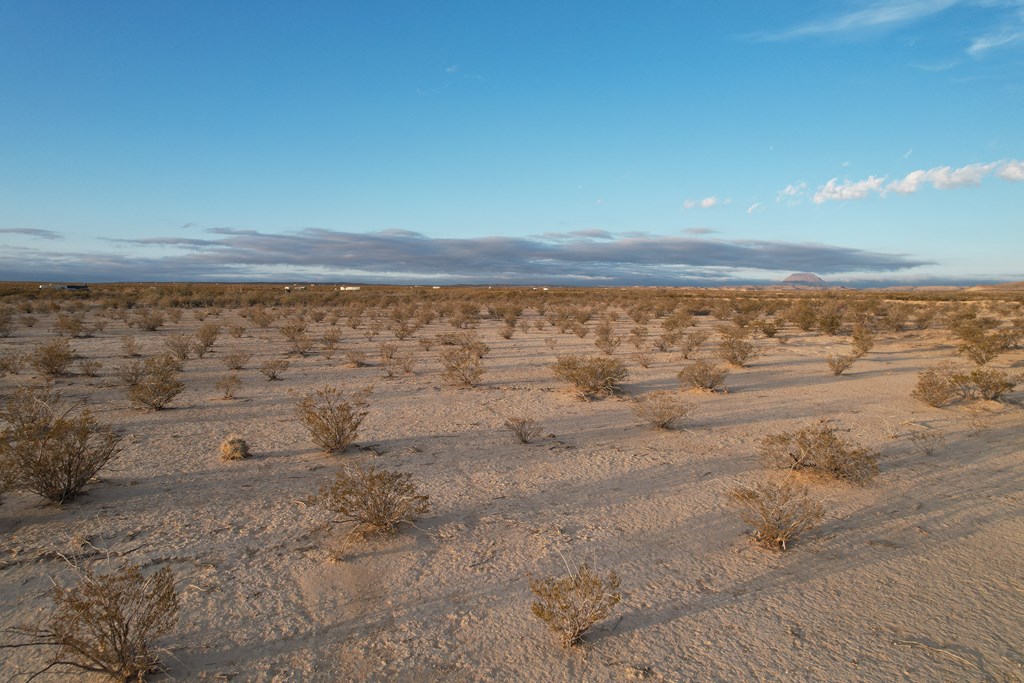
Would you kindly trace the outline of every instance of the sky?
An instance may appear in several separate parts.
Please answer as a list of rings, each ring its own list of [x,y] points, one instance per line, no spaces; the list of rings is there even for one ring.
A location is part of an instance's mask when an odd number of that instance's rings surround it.
[[[311,280],[438,284],[710,285],[776,281],[793,272],[814,272],[828,281],[856,285],[1024,281],[1024,0],[764,0],[606,2],[460,1],[308,2],[109,0],[100,3],[4,0],[0,4],[0,280],[161,281]]]

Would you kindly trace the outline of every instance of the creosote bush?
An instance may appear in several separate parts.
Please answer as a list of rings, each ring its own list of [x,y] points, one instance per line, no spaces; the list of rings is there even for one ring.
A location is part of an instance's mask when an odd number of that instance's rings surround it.
[[[607,357],[592,357],[576,355],[558,356],[552,368],[556,377],[571,385],[575,394],[582,399],[606,397],[613,394],[628,375],[628,371],[623,361],[615,358]]]
[[[29,364],[38,372],[49,377],[54,377],[66,374],[74,359],[74,351],[66,338],[56,338],[48,342],[37,345],[29,355]]]
[[[637,396],[630,404],[631,409],[637,418],[659,429],[670,429],[674,423],[687,416],[692,411],[692,406],[681,399],[676,392],[668,391],[654,391]]]
[[[730,499],[737,506],[739,515],[743,522],[752,528],[752,539],[759,545],[767,549],[783,551],[799,537],[819,525],[823,517],[823,508],[821,503],[809,497],[805,488],[798,488],[789,480],[778,481],[768,480],[751,486],[741,485],[734,488],[729,492]]]
[[[532,418],[516,416],[504,417],[503,426],[515,436],[520,443],[527,444],[539,438],[543,434],[543,429],[542,425]]]
[[[368,413],[367,406],[367,398],[372,390],[372,386],[347,394],[330,385],[308,393],[297,403],[297,412],[300,420],[309,432],[312,439],[325,453],[341,453],[355,440],[359,426]]]
[[[729,372],[727,368],[723,368],[704,360],[698,360],[686,367],[678,373],[678,378],[683,388],[694,389],[707,392],[727,391],[724,385],[724,381]]]
[[[758,449],[761,455],[769,464],[794,470],[806,470],[831,479],[840,480],[855,484],[864,484],[878,472],[878,454],[841,437],[838,428],[826,418],[795,431],[767,435],[758,442]]]
[[[855,363],[858,358],[858,355],[848,355],[834,354],[827,357],[827,364],[833,375],[840,376]]]
[[[55,587],[54,597],[55,609],[43,627],[13,629],[34,639],[30,644],[56,647],[49,664],[38,673],[62,666],[87,672],[103,673],[119,681],[143,680],[144,675],[160,671],[160,663],[155,650],[156,640],[170,632],[177,625],[179,605],[173,572],[167,566],[146,578],[139,566],[133,565],[101,576],[84,569],[77,584],[69,588]]]
[[[478,385],[484,372],[483,365],[477,353],[473,348],[466,346],[449,346],[441,349],[439,353],[439,359],[442,366],[442,379],[450,385],[472,387]]]
[[[619,578],[613,571],[603,578],[584,564],[575,570],[570,569],[568,576],[542,579],[530,578],[530,587],[537,599],[531,605],[531,612],[549,627],[558,637],[563,647],[570,647],[579,643],[584,635],[599,621],[606,618],[621,599]]]
[[[236,434],[231,434],[220,443],[219,450],[222,460],[236,460],[248,458],[251,456],[250,448],[247,442]]]
[[[60,505],[78,495],[87,484],[117,453],[121,437],[105,426],[99,425],[88,410],[77,412],[77,406],[64,406],[60,395],[47,387],[36,389],[23,387],[15,391],[0,414],[4,427],[0,434],[0,465],[11,477],[15,488],[34,493]]]
[[[279,380],[282,373],[288,369],[290,362],[283,359],[272,359],[263,363],[260,368],[260,372],[267,377],[267,381]]]
[[[998,400],[1015,387],[1020,380],[1003,371],[986,367],[979,367],[971,369],[959,368],[949,363],[944,363],[919,373],[917,384],[911,395],[932,407],[941,407],[958,399],[980,398],[987,400]]]
[[[176,359],[167,354],[145,359],[140,372],[133,384],[128,385],[128,397],[136,406],[152,410],[161,410],[185,389],[184,385],[178,378],[180,365]],[[130,370],[125,370],[125,377],[132,379],[133,367],[129,364]]]
[[[420,516],[429,512],[429,497],[419,493],[409,474],[369,467],[348,467],[338,473],[332,484],[322,487],[315,499],[318,504],[336,516],[335,522],[354,522],[352,532],[359,535],[395,533],[401,524],[411,524]]]

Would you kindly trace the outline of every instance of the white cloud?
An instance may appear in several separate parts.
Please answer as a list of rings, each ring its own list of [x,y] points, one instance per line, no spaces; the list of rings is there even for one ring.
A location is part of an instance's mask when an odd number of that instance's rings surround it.
[[[807,23],[777,34],[766,36],[770,40],[786,40],[805,37],[847,33],[877,28],[882,28],[910,22],[936,14],[957,4],[962,0],[881,0],[863,9],[816,22]]]
[[[710,196],[699,200],[689,199],[685,200],[683,204],[684,209],[688,210],[698,208],[706,209],[714,207],[722,202],[715,196]],[[728,203],[732,200],[726,200],[725,203]]]
[[[980,185],[985,178],[993,173],[1004,180],[1013,181],[1024,181],[1024,161],[1016,160],[1004,160],[996,162],[980,162],[968,164],[957,168],[946,166],[915,170],[908,173],[903,177],[885,184],[885,178],[872,176],[865,180],[839,182],[837,178],[832,179],[818,189],[813,198],[814,203],[820,204],[829,201],[842,201],[854,199],[862,199],[873,193],[884,195],[890,192],[901,194],[912,194],[929,185],[940,190],[953,189]],[[780,197],[786,191],[780,191]]]
[[[763,206],[761,203],[753,203],[746,211],[748,215],[752,214]]]
[[[838,178],[834,178],[818,189],[813,198],[814,203],[821,204],[827,201],[845,201],[865,198],[873,192],[880,192],[884,184],[885,178],[881,177],[870,176],[866,180],[838,182]]]
[[[1018,41],[1024,38],[1024,32],[1020,31],[1004,31],[999,33],[982,36],[974,39],[971,45],[967,50],[968,54],[973,57],[979,57],[989,50],[1007,45]]]
[[[1010,160],[1001,165],[997,172],[998,177],[1010,181],[1024,181],[1024,161],[1016,160]]]
[[[801,194],[806,190],[807,186],[806,182],[801,182],[797,184],[790,184],[778,192],[778,201],[780,201],[786,197],[795,197]]]
[[[954,169],[948,166],[940,167],[924,170],[916,170],[909,173],[902,179],[894,181],[886,187],[886,191],[891,191],[902,194],[907,194],[915,192],[922,186],[929,183],[937,189],[949,189],[961,187],[979,185],[984,177],[990,173],[998,164],[992,163],[975,163]]]

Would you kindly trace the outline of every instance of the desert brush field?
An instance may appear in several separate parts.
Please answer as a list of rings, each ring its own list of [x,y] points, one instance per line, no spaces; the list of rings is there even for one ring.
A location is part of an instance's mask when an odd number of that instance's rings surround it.
[[[0,670],[8,680],[110,679],[276,681],[1024,681],[1024,295],[1019,291],[878,292],[843,290],[433,288],[213,285],[93,285],[85,292],[0,285],[0,630]]]

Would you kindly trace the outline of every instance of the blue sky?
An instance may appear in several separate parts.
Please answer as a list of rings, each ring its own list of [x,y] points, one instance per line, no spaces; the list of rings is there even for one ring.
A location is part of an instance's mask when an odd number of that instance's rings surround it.
[[[0,279],[138,280],[315,279],[408,282],[535,282],[602,284],[708,284],[777,279],[802,269],[839,282],[1024,281],[1024,0],[847,0],[831,2],[371,2],[9,2],[0,12]]]

